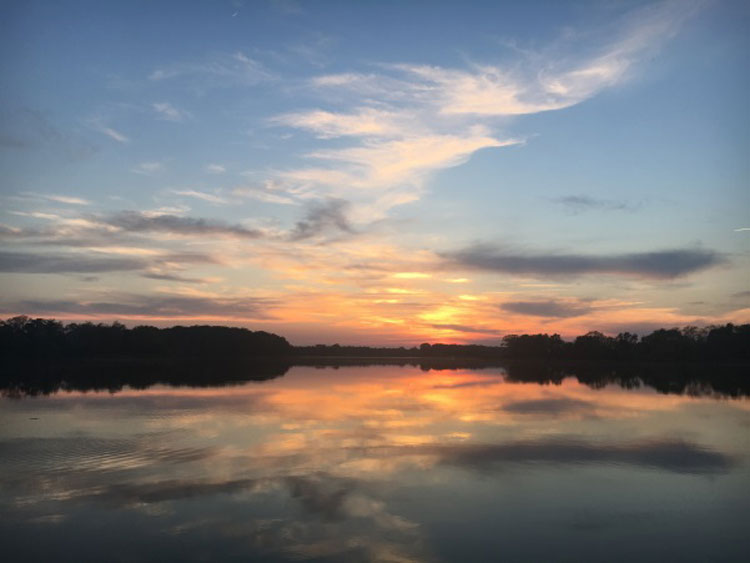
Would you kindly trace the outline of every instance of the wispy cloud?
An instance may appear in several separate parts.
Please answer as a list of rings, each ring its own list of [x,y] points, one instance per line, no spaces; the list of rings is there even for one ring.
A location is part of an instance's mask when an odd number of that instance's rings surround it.
[[[280,115],[270,121],[274,123],[311,131],[322,139],[344,136],[400,136],[404,129],[398,122],[401,116],[396,112],[366,107],[356,109],[353,113],[336,113],[328,111],[318,110]]]
[[[172,295],[146,295],[122,293],[117,293],[101,300],[27,300],[5,304],[1,307],[7,311],[25,311],[31,314],[54,315],[81,315],[134,317],[143,318],[192,318],[199,317],[268,319],[275,303],[270,300],[253,297],[211,297]]]
[[[154,161],[150,162],[144,162],[140,163],[131,169],[132,172],[143,175],[153,175],[158,173],[162,171],[164,167],[162,163]]]
[[[182,196],[189,197],[202,200],[210,203],[217,204],[225,204],[230,203],[226,199],[214,194],[192,190],[172,190],[173,194]]]
[[[290,15],[300,15],[305,13],[305,11],[302,7],[300,2],[295,0],[272,0],[271,3],[276,9],[285,14]]]
[[[96,273],[130,271],[163,272],[181,268],[185,264],[213,264],[217,261],[209,255],[184,253],[164,253],[147,249],[126,249],[108,248],[97,250],[91,248],[77,252],[63,252],[54,254],[30,252],[0,252],[0,272],[13,273],[38,273],[43,274],[62,273]]]
[[[148,76],[151,81],[179,80],[186,80],[194,91],[200,94],[214,88],[236,86],[251,86],[277,78],[262,64],[239,51],[232,54],[215,54],[196,61],[171,64],[156,69]]]
[[[681,249],[609,255],[594,255],[563,253],[533,253],[514,250],[509,247],[479,244],[456,251],[441,254],[451,265],[492,272],[519,275],[558,276],[578,276],[590,274],[622,274],[646,278],[665,279],[674,278],[707,269],[724,263],[725,259],[719,254],[711,250],[695,249]]]
[[[0,252],[0,271],[8,273],[89,273],[138,270],[148,266],[146,261],[134,258],[123,258],[95,257],[78,254],[67,254],[53,255],[16,252]]]
[[[524,414],[557,416],[568,413],[575,414],[591,414],[595,409],[595,405],[590,402],[566,397],[561,398],[556,398],[538,399],[514,401],[506,403],[502,406],[502,410],[517,414]]]
[[[211,163],[205,166],[205,171],[211,174],[225,174],[226,170],[225,166],[219,164]]]
[[[118,131],[111,127],[107,126],[100,122],[94,121],[91,125],[93,129],[99,132],[120,143],[129,143],[131,139],[124,134]]]
[[[519,68],[481,64],[467,70],[421,65],[392,65],[395,70],[403,72],[413,84],[412,90],[426,103],[433,103],[440,113],[448,115],[468,114],[490,116],[522,115],[567,108],[590,98],[606,88],[614,86],[626,80],[632,67],[639,59],[675,33],[685,19],[693,15],[702,2],[661,2],[636,11],[617,29],[611,31],[613,38],[596,52],[581,59],[572,58],[550,53],[541,53]]]
[[[86,120],[86,124],[94,130],[120,143],[130,143],[130,138],[124,134],[110,126],[107,119],[101,115],[96,115]]]
[[[509,146],[520,142],[516,140],[498,140],[489,136],[483,127],[474,127],[462,134],[409,136],[404,138],[367,140],[358,146],[339,149],[323,149],[307,154],[308,158],[332,162],[333,166],[305,168],[285,172],[280,175],[284,182],[299,186],[296,191],[302,196],[344,198],[353,202],[352,221],[361,222],[382,218],[390,208],[418,200],[423,193],[425,180],[434,171],[464,163],[475,151],[483,148]]]
[[[152,107],[158,115],[160,119],[175,122],[180,122],[190,117],[189,113],[183,110],[178,109],[171,104],[166,102],[160,102],[158,103],[153,103]]]
[[[246,187],[238,187],[232,190],[232,195],[243,198],[254,199],[261,202],[285,205],[294,205],[298,204],[295,200],[285,195],[269,190],[260,188]]]
[[[90,205],[91,202],[82,198],[70,196],[50,194],[43,196],[49,200],[70,205]]]
[[[91,204],[91,201],[82,198],[60,194],[44,194],[33,192],[24,192],[17,195],[11,196],[15,199],[19,199],[23,200],[27,199],[38,200],[44,200],[53,201],[57,203],[62,203],[67,205],[86,206]]]
[[[599,49],[557,48],[537,53],[517,65],[472,64],[462,69],[404,63],[377,65],[371,73],[349,72],[314,77],[310,82],[313,91],[328,99],[332,96],[352,109],[345,111],[313,110],[284,113],[272,119],[273,124],[309,131],[322,140],[340,138],[349,145],[312,151],[304,155],[322,164],[282,171],[278,177],[294,186],[298,196],[314,198],[329,197],[348,199],[352,203],[351,220],[355,223],[382,217],[393,207],[418,200],[425,191],[426,180],[436,171],[461,164],[481,149],[506,147],[524,143],[523,139],[500,134],[501,118],[563,109],[585,101],[605,89],[625,82],[637,62],[677,30],[684,19],[694,11],[694,5],[666,2],[637,11],[610,33],[610,38]],[[627,205],[579,196],[572,196],[562,203],[580,210],[597,206],[625,210]]]
[[[456,324],[432,324],[431,327],[440,330],[448,330],[458,332],[476,334],[482,334],[498,336],[502,333],[500,331],[493,329]]]
[[[577,466],[614,463],[652,468],[686,474],[725,474],[737,461],[723,452],[704,448],[694,443],[667,440],[650,442],[617,444],[574,441],[554,441],[546,440],[496,444],[466,445],[460,444],[434,447],[436,453],[442,457],[442,463],[478,470],[486,470],[515,463],[540,463],[573,464]],[[588,408],[588,405],[567,404],[571,408]],[[422,449],[431,449],[428,445]]]
[[[161,232],[184,236],[201,235],[210,235],[252,239],[262,237],[263,233],[259,230],[246,228],[240,225],[233,225],[217,220],[211,220],[200,218],[185,217],[165,214],[153,216],[138,211],[124,211],[103,220],[109,225],[128,232]]]
[[[567,301],[554,299],[552,300],[518,301],[509,301],[499,305],[500,309],[507,312],[535,316],[557,318],[568,318],[580,316],[590,313],[593,309],[592,305],[579,301]]]
[[[564,197],[553,198],[552,201],[565,207],[571,214],[579,214],[588,211],[633,211],[637,209],[638,205],[626,202],[600,198],[584,195],[569,195]]]
[[[142,274],[142,277],[150,279],[166,281],[172,281],[181,283],[200,284],[205,284],[217,281],[217,278],[206,278],[187,276],[181,274],[162,271],[157,271],[151,270]]]
[[[406,95],[410,101],[433,108],[439,115],[503,116],[531,114],[570,107],[592,97],[602,90],[623,82],[628,76],[628,72],[638,60],[676,32],[684,20],[692,15],[703,2],[661,2],[636,11],[621,23],[620,29],[610,30],[611,38],[595,52],[586,56],[571,57],[560,44],[548,52],[536,53],[521,65],[507,66],[477,64],[465,69],[409,64],[383,65],[380,73],[346,73],[315,78],[314,84],[318,87],[348,89],[359,94],[392,101]]]

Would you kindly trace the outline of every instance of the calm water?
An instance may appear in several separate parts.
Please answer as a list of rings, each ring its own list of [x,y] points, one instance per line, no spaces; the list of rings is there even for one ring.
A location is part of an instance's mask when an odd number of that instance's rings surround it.
[[[284,377],[224,387],[154,387],[116,392],[59,392],[47,396],[0,399],[0,536],[5,560],[104,561],[152,560],[373,561],[741,561],[750,553],[750,401],[746,398],[695,397],[608,385],[596,390],[568,377],[559,386],[505,381],[503,369],[423,371],[415,367],[373,366],[332,369],[293,367]]]

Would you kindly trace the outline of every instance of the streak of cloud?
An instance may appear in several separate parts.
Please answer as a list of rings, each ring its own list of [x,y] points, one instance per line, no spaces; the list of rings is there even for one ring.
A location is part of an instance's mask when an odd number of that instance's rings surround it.
[[[212,235],[252,239],[263,237],[262,231],[251,229],[238,225],[227,224],[222,221],[171,215],[166,214],[162,215],[152,216],[136,211],[124,211],[105,219],[106,223],[127,232],[162,232],[185,236],[198,235]]]
[[[65,254],[55,255],[15,252],[0,252],[0,272],[11,273],[91,273],[136,270],[144,268],[149,264],[145,261],[135,258],[113,258],[96,257],[74,254]]]
[[[711,250],[695,249],[678,249],[624,254],[602,255],[569,254],[563,253],[531,253],[513,250],[507,247],[479,244],[456,251],[441,253],[449,265],[504,274],[546,276],[579,276],[591,274],[617,274],[656,279],[671,279],[708,269],[724,263],[725,259],[719,254]]]
[[[190,113],[179,109],[167,102],[152,103],[152,107],[160,119],[175,122],[181,122],[190,117]]]
[[[572,214],[579,214],[588,211],[635,211],[639,206],[623,201],[619,201],[597,198],[585,195],[570,195],[552,199],[553,202],[562,205]]]
[[[592,311],[593,307],[584,303],[578,302],[570,302],[558,300],[544,300],[540,301],[518,301],[506,302],[499,305],[500,309],[507,312],[534,316],[558,318],[570,318],[584,315]]]
[[[177,295],[163,295],[153,294],[149,295],[117,293],[109,296],[109,299],[89,300],[60,299],[54,300],[30,299],[7,303],[0,306],[1,309],[9,312],[23,311],[29,314],[51,316],[63,316],[80,315],[84,316],[113,315],[124,317],[153,318],[185,318],[198,317],[270,319],[270,311],[276,304],[271,300],[252,297],[212,297]]]
[[[735,462],[730,456],[688,442],[671,440],[640,443],[612,444],[597,444],[580,441],[554,441],[550,440],[481,445],[449,446],[434,449],[444,463],[477,470],[487,470],[510,463],[585,464],[617,464],[632,465],[685,474],[725,474]]]
[[[217,195],[199,191],[193,190],[172,190],[173,194],[182,196],[189,197],[202,200],[210,203],[217,204],[227,204],[228,200]]]
[[[206,91],[216,88],[240,86],[252,86],[276,79],[276,75],[269,71],[264,65],[241,52],[216,54],[192,61],[188,61],[166,65],[152,71],[148,77],[151,81],[158,82],[170,80],[184,80],[196,94],[203,95]]]

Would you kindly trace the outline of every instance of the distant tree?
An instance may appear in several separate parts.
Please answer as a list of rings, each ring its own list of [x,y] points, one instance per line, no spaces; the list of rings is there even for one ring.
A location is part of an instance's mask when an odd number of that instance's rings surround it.
[[[603,361],[614,359],[616,347],[616,341],[609,337],[598,331],[590,331],[584,335],[577,337],[574,342],[573,348],[575,357],[579,359]]]

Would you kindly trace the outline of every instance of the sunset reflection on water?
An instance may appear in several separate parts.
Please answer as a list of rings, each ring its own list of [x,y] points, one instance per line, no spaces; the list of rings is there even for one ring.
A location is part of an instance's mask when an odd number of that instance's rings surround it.
[[[747,463],[750,404],[747,400],[660,394],[650,388],[626,389],[612,385],[595,390],[568,377],[559,386],[509,382],[502,369],[424,371],[414,367],[371,366],[320,369],[296,366],[280,379],[217,388],[157,387],[116,392],[60,392],[46,397],[2,400],[1,449],[2,539],[20,559],[46,558],[57,545],[71,561],[117,553],[120,559],[223,559],[385,561],[528,559],[659,559],[672,554],[683,560],[738,559],[747,543],[742,524],[750,506]]]

